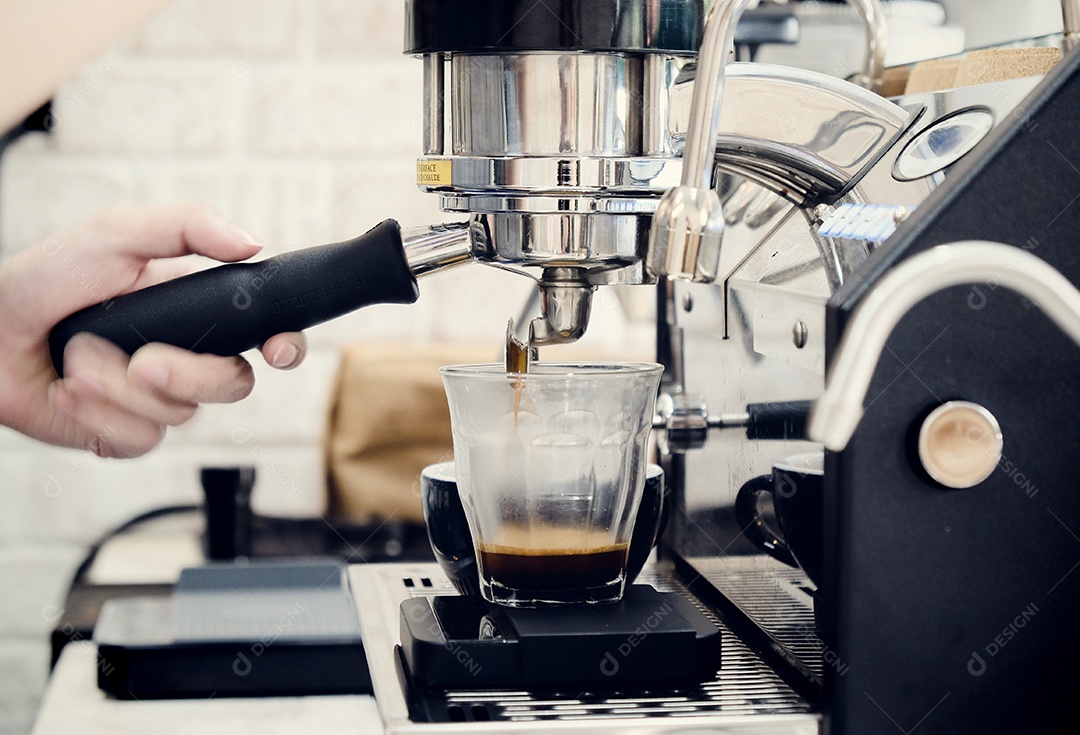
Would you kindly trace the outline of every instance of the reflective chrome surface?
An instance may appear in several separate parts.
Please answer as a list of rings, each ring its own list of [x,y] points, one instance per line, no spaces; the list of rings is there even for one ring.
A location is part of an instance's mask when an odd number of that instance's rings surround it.
[[[712,188],[713,163],[737,171],[799,199],[813,196],[816,182],[820,185],[818,193],[832,189],[839,194],[852,180],[818,156],[851,131],[861,131],[847,99],[835,118],[824,120],[820,129],[814,130],[816,118],[806,125],[807,109],[793,115],[791,106],[804,101],[788,94],[764,104],[757,89],[746,90],[752,104],[744,105],[745,99],[723,105],[726,71],[735,26],[751,0],[720,1],[710,11],[698,62],[684,150],[682,183],[665,193],[654,217],[647,256],[647,271],[659,277],[708,283],[716,278],[725,218],[719,197]],[[870,29],[879,32],[883,18],[875,0],[862,0]],[[737,118],[734,126],[725,130],[723,116],[728,109],[741,116],[749,109],[754,118],[747,126],[738,124],[747,120]],[[902,130],[899,126],[870,143],[869,148],[891,144]],[[792,134],[810,128],[815,134],[808,142],[799,141],[785,150]],[[897,116],[894,110],[890,114],[873,116],[868,125],[883,131],[881,120]],[[734,139],[717,141],[717,136],[735,129]],[[861,146],[857,159],[865,155],[867,146]],[[746,140],[764,141],[756,146]],[[747,150],[757,148],[761,156]],[[739,130],[747,131],[740,141]],[[827,87],[829,83],[822,79],[817,81]]]
[[[686,131],[693,90],[693,73],[696,57],[686,57],[651,55],[644,59],[642,99],[647,112],[642,118],[642,153],[646,156],[672,157],[681,151],[683,143],[681,136],[677,138],[675,131]]]
[[[441,155],[444,150],[444,67],[441,55],[435,54],[428,54],[423,57],[423,109],[424,113],[423,148],[425,155]]]
[[[549,268],[544,270],[539,282],[541,315],[530,322],[528,343],[531,347],[574,342],[582,337],[588,325],[591,311],[592,295],[596,287],[589,283],[586,272],[577,268]]]
[[[476,234],[474,252],[479,260],[517,270],[572,265],[583,267],[591,284],[611,282],[611,268],[623,269],[616,282],[643,283],[652,279],[640,264],[645,248],[644,232],[664,190],[683,175],[679,158],[454,156],[448,159],[449,180],[423,188],[440,193],[444,210],[472,213]],[[911,118],[911,114],[850,84],[818,74],[768,65],[738,64],[728,71],[728,99],[721,116],[716,159],[720,169],[738,172],[794,201],[833,197],[850,188],[866,168],[893,144]],[[676,251],[654,250],[662,271],[703,280],[715,277],[715,272],[689,270],[715,260],[719,240],[701,238]],[[739,201],[738,207],[749,207],[750,221],[766,222],[783,202],[772,195],[762,207]],[[670,106],[665,127],[668,142],[679,147],[684,133],[669,126],[687,117]],[[667,59],[662,65],[675,69],[677,59]],[[668,81],[676,86],[687,83],[676,76]],[[722,221],[705,224],[713,230],[722,228]],[[768,190],[755,186],[759,201]],[[713,254],[705,259],[691,257],[703,252]],[[712,189],[701,196],[714,199]],[[691,211],[676,204],[676,211]]]
[[[640,56],[607,53],[571,54],[533,52],[513,55],[455,55],[451,59],[453,154],[469,156],[529,156],[538,155],[627,156],[641,153],[641,60]]]
[[[736,86],[735,64],[726,75],[729,88],[725,94],[726,51],[707,45],[700,61],[684,151],[682,183],[665,194],[653,224],[647,268],[656,275],[703,282],[715,275],[715,260],[723,230],[724,212],[707,192],[711,186],[713,161],[727,170],[741,173],[798,201],[841,195],[894,142],[912,120],[911,114],[862,89],[827,76],[765,65],[748,65],[744,85]],[[706,36],[706,45],[726,35],[746,3],[730,3],[713,7]]]
[[[711,164],[715,152],[728,56],[733,44],[735,24],[753,0],[718,0],[710,11],[701,48],[698,55],[695,88],[691,103],[690,116],[683,155],[684,167],[682,182],[684,186],[708,189],[711,184]]]
[[[765,64],[731,64],[726,74],[726,103],[721,110],[714,161],[727,170],[745,174],[772,187],[787,191],[793,200],[827,198],[839,195],[894,142],[915,115],[880,97],[836,78],[803,70]],[[665,157],[592,158],[551,155],[516,158],[507,155],[451,157],[451,183],[423,186],[427,191],[454,192],[461,196],[493,190],[553,195],[559,193],[647,194],[652,197],[683,179],[683,162],[677,157],[686,139],[687,90],[693,88],[693,76],[687,70],[667,80],[667,95],[652,95],[673,101],[667,108],[659,148],[666,149]],[[711,182],[713,163],[705,165]]]
[[[940,119],[923,130],[908,143],[894,164],[893,173],[896,178],[909,181],[926,177],[939,172],[952,165],[969,152],[992,130],[995,121],[992,113],[987,108],[977,107],[962,111]]]
[[[1063,41],[1063,50],[1067,52],[1073,49],[1080,44],[1080,0],[1061,0],[1063,19],[1064,36]]]
[[[601,271],[632,265],[638,260],[639,244],[643,244],[647,229],[647,221],[635,214],[619,215],[498,213],[474,215],[471,220],[474,255],[482,261],[514,270],[539,267],[576,266],[592,271]]]
[[[828,199],[842,194],[887,150],[909,126],[917,114],[857,86],[824,74],[767,64],[732,64],[728,69],[715,156],[721,166],[780,188],[791,186],[793,200],[804,192],[807,199]]]
[[[724,210],[712,186],[714,157],[719,162],[716,137],[721,129],[720,120],[724,110],[739,107],[731,104],[724,106],[725,71],[728,65],[728,55],[734,40],[734,27],[752,0],[719,0],[708,14],[697,64],[697,78],[690,105],[690,118],[683,155],[683,177],[680,184],[665,193],[652,221],[646,267],[650,273],[675,280],[707,283],[714,280],[724,232]],[[879,81],[883,55],[883,16],[877,0],[852,0],[865,14],[867,26],[867,67],[873,67]],[[775,181],[785,176],[785,166],[805,158],[798,154],[786,160],[773,150],[768,159],[780,166],[765,166],[763,179]],[[757,129],[752,136],[778,142],[785,140]],[[740,155],[730,156],[729,165],[738,170]],[[757,110],[769,109],[772,116],[778,108],[758,106]],[[874,78],[867,80],[873,86]]]
[[[646,267],[649,274],[670,279],[707,283],[716,279],[725,218],[717,193],[709,187],[702,188],[683,184],[669,190],[661,200],[652,222]]]
[[[856,9],[863,21],[866,31],[866,46],[862,71],[854,77],[853,82],[874,92],[880,91],[883,81],[885,63],[885,56],[888,40],[888,31],[883,7],[880,0],[848,0],[849,4]]]
[[[477,193],[522,194],[555,196],[581,194],[595,195],[599,190],[607,195],[661,192],[678,182],[683,168],[678,158],[575,158],[544,156],[522,157],[469,157],[460,156],[452,158],[452,184],[425,187],[430,191],[441,191],[449,188],[466,194]],[[649,210],[655,209],[654,203]]]
[[[452,223],[407,229],[402,231],[402,241],[408,264],[414,276],[418,278],[471,262],[472,247],[468,223]]]
[[[717,171],[738,174],[755,187],[754,201],[736,202],[748,225],[762,227],[787,207],[783,200],[804,204],[834,200],[849,191],[905,130],[913,115],[853,85],[820,74],[755,64],[734,65],[727,73],[726,103],[715,119],[719,89],[694,92],[696,68],[689,56],[531,52],[501,55],[467,54],[425,56],[425,189],[439,193],[444,210],[471,214],[472,254],[483,262],[528,274],[539,281],[548,310],[533,329],[539,340],[570,340],[584,330],[592,285],[653,282],[655,273],[706,282],[719,276],[720,238],[726,220],[712,184]],[[655,247],[646,270],[647,228],[654,222],[659,231],[677,232],[678,247]],[[689,178],[702,184],[689,196],[672,195],[664,211],[655,216],[664,191]],[[570,267],[581,288],[546,282],[545,274]],[[696,172],[688,173],[680,156],[685,147],[688,161],[695,147],[705,155]],[[717,45],[711,80],[720,81],[727,54]],[[689,130],[691,119],[703,119],[709,124]],[[442,131],[451,130],[450,157]],[[713,38],[730,34],[718,23]],[[737,8],[727,3],[730,21]],[[558,314],[562,324],[546,321]]]
[[[683,452],[691,450],[699,450],[705,447],[710,427],[707,404],[703,396],[680,393],[663,392],[657,399],[657,415],[653,421],[654,429],[662,429],[663,433],[658,438],[661,452]]]

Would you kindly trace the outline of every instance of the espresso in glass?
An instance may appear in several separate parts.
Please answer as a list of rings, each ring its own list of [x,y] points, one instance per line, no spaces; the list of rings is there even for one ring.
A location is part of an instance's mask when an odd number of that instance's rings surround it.
[[[611,543],[611,534],[581,529],[544,527],[520,528],[509,526],[502,529],[501,540],[509,543],[478,545],[481,574],[487,577],[492,586],[499,589],[502,597],[518,597],[551,603],[568,602],[597,602],[609,600],[612,587],[622,587],[624,580],[628,548],[628,543]]]
[[[451,366],[441,369],[450,405],[458,488],[476,551],[481,595],[493,603],[521,607],[613,602],[621,599],[625,585],[627,554],[645,477],[646,445],[662,366],[648,363],[579,364],[534,363],[523,373],[507,373],[504,365]]]

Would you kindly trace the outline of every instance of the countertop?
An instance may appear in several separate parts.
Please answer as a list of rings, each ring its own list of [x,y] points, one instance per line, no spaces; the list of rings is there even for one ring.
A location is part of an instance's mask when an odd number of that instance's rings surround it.
[[[67,645],[53,672],[32,735],[69,735],[76,732],[85,735],[146,735],[156,733],[172,735],[229,735],[255,731],[262,735],[292,735],[317,732],[322,735],[382,733],[383,729],[375,699],[367,695],[260,698],[214,698],[195,700],[120,701],[107,697],[96,685],[97,647],[87,640]]]

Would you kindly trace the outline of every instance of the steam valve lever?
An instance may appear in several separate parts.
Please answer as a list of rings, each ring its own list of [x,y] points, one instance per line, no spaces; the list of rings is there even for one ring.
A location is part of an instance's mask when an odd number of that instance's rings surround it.
[[[395,220],[386,220],[361,236],[348,241],[299,250],[257,262],[227,264],[130,293],[80,311],[61,321],[50,334],[50,353],[58,375],[63,375],[64,346],[78,333],[88,332],[109,340],[131,355],[146,343],[159,342],[202,353],[231,356],[255,347],[277,333],[299,331],[374,303],[414,303],[419,295],[416,278],[469,260],[470,240],[465,224],[439,225],[404,234]]]
[[[806,432],[809,415],[812,405],[812,401],[789,401],[787,402],[772,402],[751,404],[747,405],[747,415],[746,430],[748,439],[765,440],[807,440]]]
[[[772,402],[749,404],[744,413],[735,413],[710,416],[704,398],[679,394],[660,398],[660,415],[654,418],[653,427],[667,431],[666,443],[674,451],[684,451],[692,449],[702,449],[706,444],[709,431],[714,429],[745,428],[748,440],[807,440],[807,424],[812,405],[811,401]]]

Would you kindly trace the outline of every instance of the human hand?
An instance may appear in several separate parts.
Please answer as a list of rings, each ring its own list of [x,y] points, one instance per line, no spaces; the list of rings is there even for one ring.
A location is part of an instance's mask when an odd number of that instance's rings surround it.
[[[227,262],[246,260],[261,249],[251,236],[224,221],[209,207],[200,203],[146,207],[112,208],[14,257],[0,272],[0,423],[50,444],[88,449],[103,457],[132,457],[142,455],[160,443],[167,427],[182,424],[193,416],[200,403],[231,403],[247,396],[255,385],[252,368],[244,358],[198,354],[165,344],[148,344],[129,356],[109,342],[89,334],[78,335],[69,342],[64,352],[65,376],[59,379],[49,358],[48,335],[58,322],[80,309],[190,272],[195,264],[180,256],[196,254]],[[307,345],[301,332],[271,337],[260,347],[265,360],[274,367],[287,370],[301,364]]]

